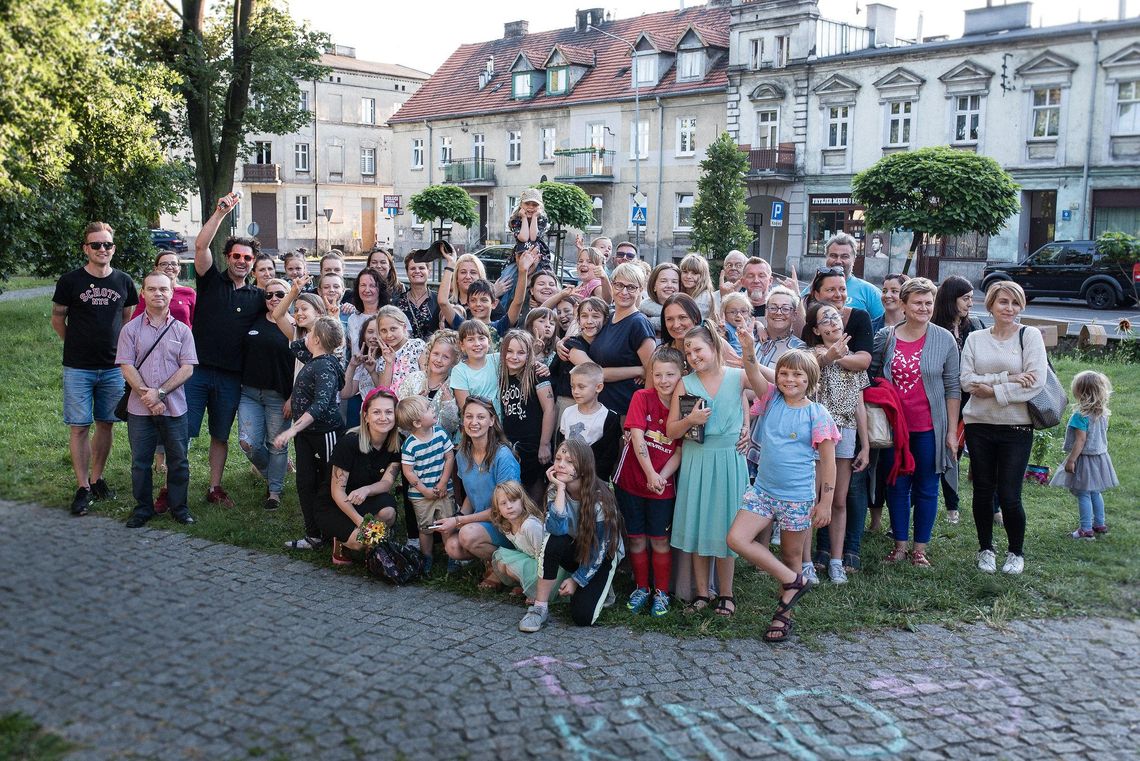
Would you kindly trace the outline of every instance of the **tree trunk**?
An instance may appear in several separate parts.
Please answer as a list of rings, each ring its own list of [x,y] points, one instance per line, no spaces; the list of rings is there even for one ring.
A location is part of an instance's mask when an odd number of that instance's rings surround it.
[[[908,275],[911,267],[912,262],[924,241],[924,233],[916,230],[912,234],[912,242],[903,266],[902,274]]]

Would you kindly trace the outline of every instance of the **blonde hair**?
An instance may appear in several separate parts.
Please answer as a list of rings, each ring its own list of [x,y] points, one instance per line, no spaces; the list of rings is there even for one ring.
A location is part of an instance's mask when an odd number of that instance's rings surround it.
[[[368,413],[371,406],[379,400],[391,401],[395,410],[397,406],[397,398],[394,392],[387,389],[376,388],[367,395],[361,406],[359,426],[355,430],[358,434],[358,448],[360,452],[366,454],[374,450],[372,444],[372,437]],[[389,432],[384,443],[384,449],[391,453],[397,453],[401,451],[400,442],[399,425],[395,424]]]
[[[651,273],[648,278],[646,290],[651,301],[658,304],[663,303],[658,301],[655,291],[658,279],[664,271],[672,271],[677,273],[678,281],[678,290],[680,287],[680,270],[673,262],[663,262],[652,269]]]
[[[591,263],[597,266],[601,265],[604,260],[600,251],[592,247],[587,247],[579,250],[578,253],[579,259],[584,253],[590,262]]]
[[[730,305],[738,303],[748,308],[751,314],[752,306],[751,301],[747,295],[741,292],[733,292],[723,297],[721,304],[721,316],[727,323],[727,311]]]
[[[682,347],[691,339],[702,340],[714,350],[718,365],[723,365],[723,353],[722,342],[715,330],[711,329],[705,325],[696,325],[687,332],[682,340]]]
[[[995,282],[987,289],[984,304],[987,311],[991,311],[999,296],[1003,292],[1007,293],[1016,304],[1023,310],[1026,304],[1026,298],[1023,288],[1015,282],[1010,280],[1001,280]]]
[[[1093,370],[1086,370],[1077,374],[1073,379],[1071,385],[1071,392],[1074,398],[1073,408],[1079,413],[1090,419],[1102,416],[1107,418],[1111,413],[1107,405],[1114,390],[1108,376]]]
[[[570,372],[571,377],[583,376],[595,384],[604,382],[604,372],[601,366],[593,362],[585,362],[573,367]]]
[[[518,381],[521,393],[521,399],[524,404],[528,401],[537,384],[537,379],[534,364],[535,355],[534,338],[529,332],[516,328],[507,332],[500,343],[500,359],[499,386],[500,398],[505,398],[509,389],[512,376],[505,360],[505,356],[512,341],[520,343],[526,349],[526,360],[522,369],[518,375]]]
[[[698,253],[689,253],[681,261],[679,267],[681,273],[694,273],[700,275],[700,280],[695,288],[691,292],[685,288],[682,278],[680,286],[680,290],[693,298],[697,299],[706,292],[710,294],[714,291],[708,261]]]
[[[637,284],[642,291],[645,291],[646,275],[644,271],[641,267],[629,262],[624,262],[616,267],[613,271],[610,277],[611,282],[621,278]]]
[[[344,333],[340,320],[326,315],[318,318],[314,323],[312,329],[318,342],[327,352],[331,353],[344,344]]]
[[[927,293],[934,297],[937,295],[937,286],[929,279],[922,277],[915,277],[907,280],[901,287],[899,295],[899,300],[905,304],[911,296],[916,294]]]
[[[273,278],[267,282],[265,290],[267,290],[275,284],[279,285],[287,294],[291,287],[289,283],[282,279],[278,278]]]
[[[416,429],[416,423],[424,418],[430,411],[431,405],[427,398],[417,395],[401,398],[396,407],[396,420],[398,427],[406,431],[412,431]]]
[[[777,295],[784,296],[790,299],[793,310],[798,309],[800,304],[800,297],[788,287],[781,285],[775,285],[768,292],[765,303],[771,300],[772,297]]]
[[[378,324],[380,320],[387,318],[395,320],[403,324],[407,333],[411,333],[412,327],[406,313],[398,307],[393,305],[385,305],[378,310],[375,316]]]
[[[458,271],[461,265],[468,263],[473,263],[476,267],[480,279],[487,279],[486,269],[482,261],[473,254],[467,253],[459,256],[456,261],[456,271],[452,274],[454,275],[452,284],[453,302],[458,302],[459,296],[459,290]]]
[[[500,500],[519,500],[523,505],[524,521],[528,517],[533,517],[542,522],[545,517],[544,510],[536,504],[519,481],[509,480],[496,485],[493,491],[491,501],[491,516],[490,521],[494,527],[506,535],[513,530],[507,519],[501,515],[498,506]]]
[[[775,368],[777,375],[782,368],[786,367],[791,370],[806,373],[808,380],[808,386],[807,395],[810,396],[816,393],[818,387],[821,371],[818,361],[812,352],[801,349],[788,349],[777,361]]]

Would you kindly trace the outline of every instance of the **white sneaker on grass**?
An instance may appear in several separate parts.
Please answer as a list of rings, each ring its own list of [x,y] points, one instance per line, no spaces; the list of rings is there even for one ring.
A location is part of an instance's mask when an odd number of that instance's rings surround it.
[[[534,633],[540,631],[547,619],[549,614],[547,606],[543,606],[531,605],[518,626],[519,631],[527,633]]]
[[[842,561],[833,560],[829,562],[828,571],[830,581],[835,584],[846,584],[848,580]]]
[[[1011,552],[1007,552],[1006,560],[1002,568],[1002,573],[1013,575],[1018,575],[1022,573],[1024,569],[1024,558]]]
[[[994,551],[986,549],[977,553],[977,566],[980,571],[991,574],[996,572],[996,557]]]
[[[801,574],[810,584],[817,585],[820,583],[818,575],[814,566],[812,563],[809,562],[802,564]]]

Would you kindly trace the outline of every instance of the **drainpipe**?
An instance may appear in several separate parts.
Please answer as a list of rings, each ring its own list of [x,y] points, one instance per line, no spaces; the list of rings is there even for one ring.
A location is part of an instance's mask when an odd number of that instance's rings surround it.
[[[428,134],[426,150],[424,160],[427,165],[428,175],[428,185],[432,185],[433,175],[434,155],[433,136],[433,129],[426,118],[423,122]]]
[[[659,263],[660,249],[660,224],[663,213],[662,202],[663,188],[664,118],[664,107],[659,96],[655,100],[658,108],[659,122],[659,148],[658,152],[656,208],[658,212],[655,216],[654,245],[654,267]]]
[[[319,224],[316,220],[316,212],[319,207],[318,198],[319,187],[318,162],[319,151],[318,128],[318,79],[314,78],[313,83],[313,147],[311,159],[312,163],[313,189],[313,203],[310,213],[314,223],[314,239],[313,254],[319,254]]]
[[[1093,131],[1097,85],[1099,58],[1099,30],[1095,29],[1091,32],[1094,49],[1093,62],[1093,79],[1089,92],[1089,102],[1086,141],[1082,173],[1082,205],[1080,218],[1082,235],[1086,233],[1091,237],[1092,233],[1090,226],[1091,221],[1089,210],[1091,199],[1091,193],[1089,187],[1089,178],[1091,155],[1093,140]]]

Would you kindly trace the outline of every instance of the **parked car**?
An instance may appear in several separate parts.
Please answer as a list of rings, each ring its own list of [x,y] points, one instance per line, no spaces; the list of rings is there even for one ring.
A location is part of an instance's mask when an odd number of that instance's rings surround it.
[[[509,256],[514,247],[509,244],[497,244],[472,252],[483,263],[487,273],[488,280],[493,283],[499,278],[506,265]],[[561,281],[563,285],[578,285],[578,280],[574,264],[564,262],[561,271]]]
[[[1134,264],[1129,270],[1107,260],[1096,249],[1096,242],[1091,240],[1057,241],[1046,244],[1017,264],[987,264],[983,270],[981,286],[984,292],[992,283],[1002,280],[1011,280],[1023,287],[1028,301],[1036,297],[1083,298],[1091,309],[1109,309],[1135,301],[1134,286],[1140,285],[1140,264]]]
[[[160,250],[169,251],[179,254],[184,253],[188,251],[188,246],[184,239],[177,233],[173,231],[164,229],[150,229],[150,235],[153,245]]]

